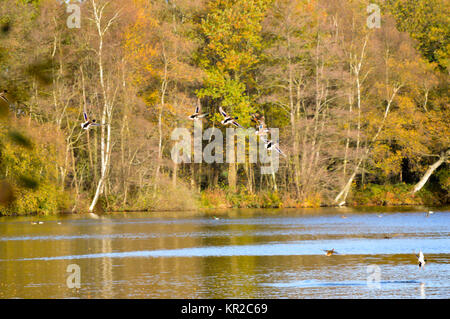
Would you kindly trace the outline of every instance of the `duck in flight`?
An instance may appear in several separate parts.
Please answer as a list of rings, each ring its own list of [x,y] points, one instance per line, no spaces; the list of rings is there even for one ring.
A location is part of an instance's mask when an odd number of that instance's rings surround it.
[[[222,108],[223,107],[219,107],[219,111],[224,118],[224,120],[220,122],[222,123],[220,124],[227,125],[231,124],[233,125],[240,128],[243,128],[239,123],[235,121],[236,119],[237,121],[238,117],[232,117],[227,114]]]
[[[270,133],[270,129],[267,128],[264,120],[264,116],[260,115],[257,113],[251,113],[251,121],[252,121],[258,124],[256,133],[255,134],[259,136],[268,135],[266,134]]]
[[[261,137],[263,141],[265,144],[266,149],[269,150],[275,149],[278,153],[286,157],[286,153],[285,155],[278,146],[278,145],[274,143],[271,141],[264,139],[266,138]]]
[[[264,116],[258,113],[250,113],[253,122],[260,123],[262,121],[264,121]]]
[[[208,113],[200,114],[200,106],[198,105],[195,110],[195,113],[189,116],[190,121],[191,120],[195,120],[200,119],[204,117],[210,113]]]
[[[255,133],[256,135],[261,136],[266,136],[269,132],[270,134],[270,129],[266,128],[264,123],[260,123],[262,124],[259,124],[257,131]]]
[[[334,248],[330,250],[323,250],[326,252],[326,256],[330,256],[334,254],[338,254],[338,252],[334,250]]]
[[[423,269],[427,260],[425,259],[423,254],[421,250],[420,249],[419,253],[420,254],[415,256],[418,258],[418,262],[419,268]]]
[[[84,117],[85,121],[85,122],[81,124],[81,127],[86,130],[87,130],[92,126],[100,126],[100,124],[96,123],[96,120],[94,119],[90,120],[87,115],[86,112],[83,112]]]
[[[252,113],[250,114],[251,116],[251,121],[255,122],[257,124],[263,124],[264,122],[264,116],[257,113]]]

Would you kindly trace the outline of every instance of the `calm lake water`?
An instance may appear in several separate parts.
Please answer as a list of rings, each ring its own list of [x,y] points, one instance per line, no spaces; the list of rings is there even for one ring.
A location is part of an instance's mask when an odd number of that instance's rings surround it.
[[[424,208],[320,208],[322,209],[250,210],[228,210],[215,213],[219,219],[200,213],[179,212],[161,213],[117,213],[96,219],[83,215],[44,217],[0,217],[0,298],[450,298],[450,209],[434,209],[435,213],[426,218]],[[78,265],[80,270],[80,288],[68,288],[67,279],[72,274],[66,271],[71,264]],[[424,269],[419,269],[415,255],[419,250],[423,250],[427,263]],[[339,255],[326,256],[324,250],[334,248]],[[40,220],[43,224],[31,224]]]

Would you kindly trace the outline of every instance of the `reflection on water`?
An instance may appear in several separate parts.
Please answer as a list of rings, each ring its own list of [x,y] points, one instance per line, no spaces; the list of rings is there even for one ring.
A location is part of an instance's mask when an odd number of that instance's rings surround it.
[[[425,299],[426,298],[425,289],[425,283],[421,283],[420,286],[420,295],[421,299]]]
[[[425,210],[409,208],[397,209],[379,209],[324,208],[296,210],[231,210],[214,213],[222,218],[217,220],[201,213],[189,212],[116,214],[96,219],[81,215],[41,218],[42,224],[32,224],[37,218],[30,217],[0,218],[0,298],[291,298],[448,298],[450,294],[450,239],[450,216],[446,210],[436,211],[431,217],[425,217]],[[79,265],[81,272],[81,289],[71,289],[66,286],[67,267],[71,264]],[[424,270],[419,269],[415,255],[421,249],[428,261]],[[327,257],[323,250],[333,248],[340,254]]]
[[[276,287],[316,287],[337,286],[368,286],[367,281],[357,281],[335,282],[323,282],[312,280],[307,280],[303,281],[286,283],[266,284],[267,286]],[[421,284],[422,289],[422,285],[419,281],[413,280],[406,280],[404,281],[380,281],[375,285],[374,283],[373,287],[379,287],[387,285],[402,284],[402,285],[407,284]]]

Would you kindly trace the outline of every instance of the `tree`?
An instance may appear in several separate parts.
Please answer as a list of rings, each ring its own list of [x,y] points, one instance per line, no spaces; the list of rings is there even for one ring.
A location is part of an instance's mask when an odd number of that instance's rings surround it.
[[[203,88],[197,93],[200,98],[211,98],[214,107],[221,106],[231,114],[239,117],[239,123],[245,127],[250,125],[250,114],[256,110],[252,105],[251,89],[255,80],[254,72],[259,61],[262,48],[261,25],[269,0],[253,0],[249,1],[241,0],[215,0],[210,2],[207,8],[207,16],[202,19],[199,31],[204,43],[199,55],[199,64],[204,70],[206,74]],[[228,173],[228,184],[231,190],[235,190],[237,182],[237,169],[235,163],[230,163]]]

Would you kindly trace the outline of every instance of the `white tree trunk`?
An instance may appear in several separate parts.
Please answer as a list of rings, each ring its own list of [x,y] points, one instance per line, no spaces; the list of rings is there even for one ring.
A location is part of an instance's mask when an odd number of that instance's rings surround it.
[[[351,185],[363,161],[369,154],[371,149],[371,145],[369,145],[366,150],[360,158],[355,168],[353,173],[341,191],[336,197],[334,201],[338,203],[341,198],[345,201],[351,187]],[[394,88],[393,93],[386,107],[383,118],[382,122],[379,127],[376,133],[371,140],[371,144],[373,144],[377,139],[383,128],[388,115],[390,110],[390,107],[398,91],[401,87],[401,85]]]
[[[116,12],[114,16],[107,22],[106,26],[102,26],[102,19],[103,11],[108,4],[107,2],[97,7],[96,0],[91,0],[95,22],[99,39],[99,47],[97,52],[98,56],[99,77],[104,101],[101,124],[101,176],[98,182],[95,195],[89,208],[90,213],[93,211],[101,194],[103,193],[110,160],[111,150],[111,125],[115,96],[117,91],[113,94],[109,94],[109,89],[105,86],[103,59],[102,53],[103,45],[103,37],[106,32],[113,22],[118,16],[120,12]],[[106,137],[105,134],[105,129],[106,131]]]
[[[430,177],[439,166],[445,162],[447,158],[447,154],[442,154],[438,161],[431,165],[425,173],[423,177],[421,179],[415,186],[413,190],[413,193],[415,193],[422,189],[422,188],[427,182]]]

